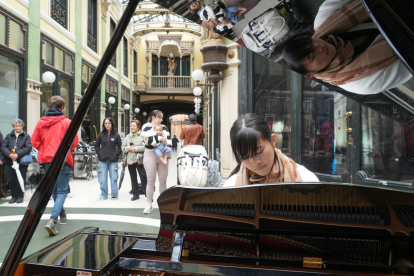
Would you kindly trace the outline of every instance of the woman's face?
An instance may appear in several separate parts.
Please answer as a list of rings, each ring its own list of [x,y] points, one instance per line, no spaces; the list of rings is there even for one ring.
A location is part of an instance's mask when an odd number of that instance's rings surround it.
[[[155,125],[161,124],[161,123],[163,119],[163,114],[161,113],[156,117],[153,116],[151,122],[154,126]]]
[[[301,64],[305,66],[311,73],[315,73],[327,67],[334,57],[336,53],[336,49],[335,46],[321,39],[313,37],[312,40],[313,40],[314,52],[308,56],[308,59],[304,60]]]
[[[275,151],[274,149],[276,145],[276,138],[275,134],[272,134],[272,142],[267,141],[262,139],[258,140],[257,151],[256,155],[249,158],[240,162],[251,171],[262,176],[268,175],[273,166],[274,160]]]
[[[138,131],[138,127],[136,123],[134,122],[130,124],[130,128],[132,133],[134,133]]]
[[[104,122],[105,128],[107,131],[110,131],[112,127],[112,125],[110,121],[109,120],[105,120]]]
[[[13,127],[16,133],[20,133],[21,132],[23,128],[22,124],[18,123],[15,123]]]

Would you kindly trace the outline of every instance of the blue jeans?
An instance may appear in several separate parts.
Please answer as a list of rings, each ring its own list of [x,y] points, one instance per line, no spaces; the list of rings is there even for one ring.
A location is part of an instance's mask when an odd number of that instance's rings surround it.
[[[59,176],[55,187],[52,194],[54,202],[54,207],[53,205],[52,213],[50,219],[51,220],[55,223],[57,222],[58,216],[62,218],[62,217],[66,217],[66,213],[63,207],[68,191],[68,190],[71,168],[68,163],[65,163],[61,171]],[[49,169],[50,163],[45,163],[45,167],[47,171],[48,167]]]
[[[168,146],[164,145],[161,141],[160,144],[158,146],[154,147],[154,150],[158,158],[163,156],[163,152],[162,152],[164,149],[164,153],[167,154],[171,154],[171,150]]]
[[[114,198],[118,197],[118,187],[117,183],[118,177],[118,163],[116,162],[105,162],[99,161],[98,170],[98,181],[100,184],[101,194],[101,198],[105,198],[105,200],[108,196],[108,171],[109,173],[110,180],[111,186],[111,197]]]

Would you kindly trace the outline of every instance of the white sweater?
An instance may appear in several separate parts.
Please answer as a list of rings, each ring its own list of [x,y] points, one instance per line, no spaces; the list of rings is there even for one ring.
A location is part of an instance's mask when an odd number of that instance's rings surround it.
[[[398,86],[403,84],[412,78],[411,74],[399,59],[387,67],[372,75],[362,79],[342,85],[339,85],[342,89],[359,94],[365,95],[370,94],[375,94]],[[314,22],[314,28],[315,30],[331,15],[339,10],[344,5],[354,0],[326,0],[320,7]],[[375,23],[363,23],[349,30],[350,31],[372,28],[376,28]],[[374,42],[382,36],[380,34]]]
[[[298,171],[302,179],[302,182],[319,182],[319,180],[314,173],[313,173],[304,167],[304,166],[297,164]],[[223,187],[227,187],[234,186],[236,185],[237,175],[238,174],[234,174],[234,175],[227,179],[223,186]]]

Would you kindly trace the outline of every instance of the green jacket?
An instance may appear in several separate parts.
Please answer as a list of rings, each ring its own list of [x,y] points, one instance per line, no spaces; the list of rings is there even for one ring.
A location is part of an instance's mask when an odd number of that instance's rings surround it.
[[[145,150],[144,139],[140,136],[141,132],[141,130],[139,130],[137,136],[134,137],[131,133],[126,136],[122,145],[122,151],[126,157],[127,159],[127,165],[131,165],[137,162],[137,154],[139,153],[143,154]],[[130,152],[126,150],[126,147],[130,146],[131,141],[135,145],[136,151],[134,152]]]

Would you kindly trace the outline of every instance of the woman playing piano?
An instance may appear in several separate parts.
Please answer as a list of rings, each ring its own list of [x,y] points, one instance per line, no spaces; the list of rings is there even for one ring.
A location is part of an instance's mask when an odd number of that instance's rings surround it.
[[[280,150],[276,148],[276,135],[273,134],[266,122],[262,117],[256,114],[251,113],[240,116],[234,123],[230,131],[231,144],[233,153],[237,161],[238,165],[233,171],[231,175],[223,186],[237,186],[253,184],[259,184],[283,182],[319,182],[317,177],[303,166],[297,164],[290,158],[284,155]]]

